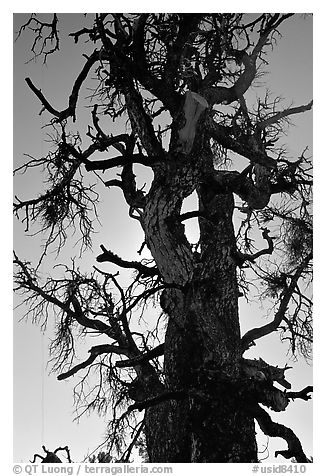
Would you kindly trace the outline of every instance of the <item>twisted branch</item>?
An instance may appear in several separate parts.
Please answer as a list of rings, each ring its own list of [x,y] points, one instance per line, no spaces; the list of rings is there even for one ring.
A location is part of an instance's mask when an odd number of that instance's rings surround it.
[[[294,457],[298,463],[306,463],[310,462],[309,460],[303,451],[302,446],[300,441],[293,431],[289,428],[279,423],[273,422],[269,414],[257,404],[251,406],[250,411],[258,423],[263,433],[269,436],[274,437],[278,437],[284,439],[288,445],[288,449],[284,451],[276,451],[275,454],[276,457],[279,453],[287,459],[293,458]]]

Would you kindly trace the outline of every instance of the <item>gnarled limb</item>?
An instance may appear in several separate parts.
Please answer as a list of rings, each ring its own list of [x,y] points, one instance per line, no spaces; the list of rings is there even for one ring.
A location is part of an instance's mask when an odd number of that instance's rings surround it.
[[[66,451],[68,463],[72,463],[69,448],[68,446],[62,447],[58,447],[54,452],[48,451],[44,445],[42,447],[43,451],[47,454],[44,457],[38,454],[34,454],[33,461],[32,459],[31,463],[35,463],[37,457],[40,458],[42,463],[53,463],[57,464],[58,463],[62,463],[61,459],[57,456],[57,452],[62,451]]]
[[[288,459],[295,458],[298,463],[306,463],[310,462],[306,455],[304,454],[301,443],[299,439],[291,429],[281,424],[272,421],[271,417],[265,410],[261,408],[259,404],[255,404],[250,406],[250,412],[255,418],[264,434],[273,437],[278,437],[283,439],[287,442],[288,446],[288,450],[284,451],[275,451],[275,457],[279,454],[283,456]]]
[[[242,263],[246,261],[255,262],[256,259],[263,255],[270,254],[272,254],[274,249],[273,238],[269,236],[270,231],[266,228],[262,228],[262,237],[267,241],[268,245],[268,247],[257,252],[253,254],[251,254],[243,253],[239,252],[239,258]]]
[[[245,359],[241,359],[241,372],[249,379],[246,384],[245,391],[249,396],[253,397],[255,401],[261,403],[274,411],[279,412],[284,411],[287,407],[290,401],[287,392],[279,389],[274,386],[274,382],[276,382],[287,389],[291,388],[291,384],[285,379],[285,371],[289,369],[290,367],[279,368],[268,364],[261,359],[257,360]]]
[[[313,393],[313,388],[312,386],[308,386],[306,387],[300,391],[296,392],[287,392],[286,394],[288,398],[295,399],[301,399],[305,401],[307,401],[311,399],[311,395],[309,395],[312,391]]]

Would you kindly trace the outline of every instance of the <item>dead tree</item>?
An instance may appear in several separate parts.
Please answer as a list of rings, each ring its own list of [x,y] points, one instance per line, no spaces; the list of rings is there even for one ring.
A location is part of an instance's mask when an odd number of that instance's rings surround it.
[[[288,107],[266,92],[254,105],[247,99],[247,92],[266,63],[272,46],[276,47],[278,29],[297,19],[294,14],[113,14],[101,13],[86,17],[87,25],[69,34],[79,50],[92,44],[94,48],[81,59],[81,67],[62,110],[50,102],[46,86],[41,90],[36,81],[27,77],[25,82],[52,126],[54,146],[49,154],[18,167],[16,173],[40,166],[48,173],[48,190],[32,199],[15,198],[14,211],[25,222],[27,230],[39,223],[50,234],[39,260],[43,261],[50,246],[63,247],[71,226],[80,231],[84,247],[90,246],[94,222],[94,209],[99,194],[118,186],[128,206],[130,218],[137,221],[145,236],[139,254],[147,247],[152,259],[126,260],[107,247],[107,236],[91,272],[65,266],[61,277],[42,279],[37,269],[15,253],[17,291],[21,291],[35,321],[55,316],[58,331],[51,347],[59,380],[81,376],[76,391],[85,407],[114,412],[109,428],[109,454],[115,442],[121,449],[121,434],[128,427],[125,456],[142,432],[146,435],[146,447],[150,462],[257,462],[255,419],[265,434],[285,439],[289,449],[277,453],[300,462],[308,461],[297,436],[289,428],[274,422],[265,407],[282,412],[294,398],[309,399],[312,387],[292,392],[285,371],[261,360],[249,360],[242,356],[257,340],[273,332],[280,332],[283,339],[289,340],[293,352],[308,354],[311,342],[311,301],[309,294],[312,255],[311,202],[311,163],[306,151],[294,160],[288,157],[278,140],[291,117],[311,110],[312,103]],[[249,293],[252,281],[259,283],[261,295],[274,302],[275,315],[266,323],[241,335],[238,298]],[[56,15],[46,22],[33,15],[20,29],[19,36],[29,27],[38,34],[32,48],[34,55],[46,58],[60,48]],[[104,342],[90,348],[88,358],[75,364],[75,347],[80,331],[102,336]],[[138,327],[139,308],[154,302],[161,307],[162,317],[150,328]],[[84,86],[93,91],[88,126],[78,122]],[[122,286],[118,275],[108,271],[110,264],[135,271],[131,286]],[[198,220],[199,242],[190,243],[185,233],[185,221]],[[139,163],[153,173],[148,188],[139,186],[136,177]],[[193,193],[197,195],[199,208],[182,214],[183,201]],[[84,392],[85,382],[90,374],[97,376],[99,382],[91,393]],[[126,122],[119,134],[112,134],[107,119]],[[239,228],[235,229],[234,216],[243,218]],[[116,179],[108,175],[116,170]],[[275,381],[285,389],[276,388]]]

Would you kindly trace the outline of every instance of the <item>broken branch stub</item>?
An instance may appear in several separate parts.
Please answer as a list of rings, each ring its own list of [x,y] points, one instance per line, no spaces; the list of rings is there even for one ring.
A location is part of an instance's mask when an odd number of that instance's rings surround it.
[[[196,132],[196,127],[200,116],[203,111],[209,107],[208,103],[205,98],[197,93],[191,91],[187,91],[185,95],[185,100],[183,110],[186,122],[183,128],[179,132],[179,137],[181,145],[181,151],[185,153],[185,154],[189,154],[192,148]]]

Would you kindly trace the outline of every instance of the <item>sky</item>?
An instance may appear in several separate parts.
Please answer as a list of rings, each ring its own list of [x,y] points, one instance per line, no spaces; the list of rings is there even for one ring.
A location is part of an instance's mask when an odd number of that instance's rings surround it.
[[[46,368],[48,335],[42,335],[39,328],[26,322],[17,323],[21,315],[16,311],[14,323],[14,461],[26,461],[45,444],[50,448],[68,444],[71,449],[73,459],[80,462],[85,456],[88,449],[92,450],[100,443],[105,430],[104,422],[94,415],[90,418],[83,418],[78,425],[72,422],[73,414],[71,389],[72,385],[70,381],[58,382],[53,374],[49,376]],[[45,121],[44,116],[37,116],[40,109],[39,102],[26,86],[23,78],[30,76],[49,99],[59,108],[63,107],[74,78],[84,60],[74,52],[72,40],[65,53],[49,59],[48,65],[25,63],[28,58],[27,42],[24,38],[14,44],[14,71],[13,80],[14,102],[14,164],[22,164],[23,154],[42,155],[46,153],[46,145],[43,141],[44,133],[41,129]],[[271,72],[266,81],[273,91],[282,95],[288,104],[306,104],[312,98],[312,19],[296,18],[296,21],[287,22],[283,36],[272,54],[269,68]],[[141,234],[133,222],[130,229],[126,208],[118,190],[113,190],[103,200],[107,203],[101,236],[96,236],[94,249],[96,255],[96,244],[103,242],[109,244],[111,249],[130,259],[141,243]],[[272,416],[275,420],[290,425],[300,438],[308,456],[312,453],[311,403],[296,401],[283,413]],[[295,117],[294,126],[285,141],[296,158],[307,145],[312,146],[312,117],[311,112]],[[255,349],[255,357],[260,356],[271,363],[283,365],[290,362],[276,335],[259,341]],[[40,244],[37,240],[22,238],[22,227],[15,222],[14,235],[14,244],[21,256],[35,261]],[[296,390],[312,383],[312,369],[303,361],[294,364],[288,375]],[[39,186],[38,177],[30,178],[26,175],[19,178],[15,186],[20,197],[31,198]],[[242,328],[244,332],[253,325],[262,325],[262,309],[242,307]],[[279,448],[280,440],[269,440],[270,453]],[[88,254],[85,258],[85,267],[92,258]],[[69,24],[74,22],[74,18],[70,16],[67,20]]]

